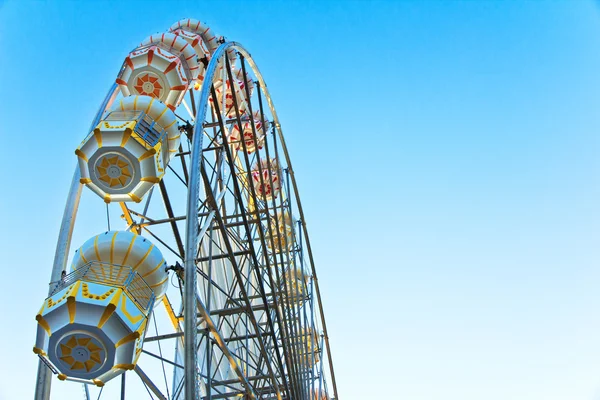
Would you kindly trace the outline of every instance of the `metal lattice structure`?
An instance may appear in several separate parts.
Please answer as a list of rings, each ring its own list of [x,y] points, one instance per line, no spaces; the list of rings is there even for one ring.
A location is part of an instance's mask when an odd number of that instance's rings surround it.
[[[316,272],[297,186],[280,123],[264,80],[250,54],[238,43],[221,40],[208,55],[197,60],[204,65],[203,84],[184,90],[179,107],[173,108],[181,130],[181,140],[163,177],[153,185],[148,194],[137,203],[115,202],[106,205],[97,197],[83,199],[98,203],[98,215],[107,215],[109,226],[111,215],[122,214],[124,229],[144,236],[161,248],[169,268],[171,287],[152,313],[140,358],[121,378],[96,387],[84,383],[84,398],[97,398],[221,399],[234,398],[257,399],[337,399],[334,370]],[[76,168],[59,235],[49,294],[70,283],[76,278],[60,276],[67,268],[71,239],[85,181]],[[57,370],[42,358],[39,365],[35,399],[50,399],[50,378]],[[124,94],[115,83],[109,91],[92,124],[91,131]],[[79,393],[82,389],[77,383],[66,382],[61,384]],[[98,218],[99,229],[105,229],[107,219]]]

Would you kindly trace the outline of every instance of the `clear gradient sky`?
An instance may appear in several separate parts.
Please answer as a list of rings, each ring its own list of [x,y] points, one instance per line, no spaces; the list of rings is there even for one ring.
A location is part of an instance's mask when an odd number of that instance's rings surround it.
[[[269,86],[286,135],[304,206],[321,286],[341,399],[478,400],[599,400],[600,391],[600,7],[594,1],[316,1],[312,2],[242,1],[45,2],[0,0],[0,142],[3,148],[0,199],[0,250],[5,279],[0,298],[0,400],[32,399],[37,360],[31,351],[35,334],[34,316],[45,297],[60,221],[75,162],[74,152],[127,53],[149,34],[166,30],[173,22],[188,16],[206,21],[217,33],[242,43],[252,53]]]

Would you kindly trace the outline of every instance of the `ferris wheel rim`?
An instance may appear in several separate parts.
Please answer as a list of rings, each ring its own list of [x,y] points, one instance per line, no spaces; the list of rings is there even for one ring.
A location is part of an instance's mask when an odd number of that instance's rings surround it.
[[[193,254],[198,244],[198,237],[195,233],[198,229],[198,219],[190,217],[196,215],[200,191],[199,171],[202,166],[201,160],[203,137],[202,133],[203,127],[201,121],[204,121],[209,102],[210,90],[213,84],[205,84],[202,88],[195,116],[196,120],[192,142],[190,168],[190,180],[188,187],[186,231],[186,247],[185,272],[186,276],[184,294],[185,310],[192,310],[196,310],[196,286],[195,259],[189,255]],[[291,162],[277,113],[266,83],[256,63],[249,52],[238,42],[230,41],[221,44],[213,53],[205,72],[205,83],[213,82],[220,60],[231,49],[238,51],[249,64],[259,83],[259,90],[263,90],[278,136],[279,136],[289,170],[294,191],[310,262],[311,269],[314,279],[326,347],[329,361],[330,371],[335,398],[337,399],[337,388],[326,326],[313,256],[297,186]],[[195,319],[190,311],[188,315],[184,316],[185,332],[184,341],[187,346],[192,346],[195,342],[196,332],[193,326]],[[189,359],[189,365],[195,365],[196,354],[192,351],[185,354]],[[195,389],[192,385],[192,380],[186,388],[186,394],[192,394]]]

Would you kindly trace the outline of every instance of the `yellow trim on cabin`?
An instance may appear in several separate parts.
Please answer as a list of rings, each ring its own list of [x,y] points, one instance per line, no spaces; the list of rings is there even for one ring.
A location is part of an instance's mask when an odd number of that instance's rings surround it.
[[[100,381],[102,380],[96,379],[92,379],[92,382],[98,387],[102,387],[104,386],[104,382]]]
[[[43,317],[42,315],[38,314],[37,316],[36,314],[36,319],[39,325],[47,332],[48,336],[51,336],[52,332],[51,333],[51,329],[48,323]]]
[[[154,245],[152,244],[147,251],[140,261],[132,268],[134,272],[135,271],[136,271],[138,267],[142,264],[149,255],[151,251],[154,247]]]
[[[146,114],[148,114],[150,109],[151,108],[153,103],[155,99],[156,98],[152,97],[145,111]]]
[[[129,127],[127,127],[124,131],[122,140],[120,146],[120,147],[124,147],[131,137],[133,130]]]
[[[113,366],[112,369],[119,369],[128,370],[132,370],[135,368],[135,364],[117,364]]]
[[[165,108],[163,110],[155,120],[157,122],[161,119],[168,109],[169,108],[165,106]]]
[[[143,177],[139,180],[145,182],[150,182],[155,184],[160,182],[160,178],[151,176],[147,177]]]
[[[73,324],[75,320],[76,312],[76,304],[75,297],[71,296],[70,295],[67,299],[67,305],[69,316],[70,323]]]
[[[141,202],[141,198],[139,197],[135,194],[131,192],[129,193],[128,194],[128,195],[134,202],[139,203]]]
[[[153,156],[155,153],[156,155],[156,149],[154,148],[149,148],[144,154],[138,158],[138,161],[143,161],[143,160]]]
[[[135,234],[131,241],[128,248],[126,253],[122,262],[122,265],[127,265],[126,263],[129,255],[134,243],[139,235]]]
[[[116,231],[113,235],[112,240],[111,238],[110,255],[111,273],[111,277],[112,275],[112,269],[114,250],[114,246],[116,237],[118,233],[118,231]]]
[[[106,307],[103,313],[97,326],[98,328],[102,328],[102,327],[107,321],[117,308],[119,300],[124,290],[120,289],[119,288],[113,296],[110,302]]]
[[[45,356],[47,355],[45,351],[41,349],[34,346],[33,348],[33,352],[36,354],[43,356]]]
[[[97,126],[94,130],[94,136],[97,142],[98,148],[101,148],[103,144],[102,143],[102,133],[101,131]]]
[[[167,275],[164,279],[160,282],[154,285],[152,285],[149,287],[153,288],[157,287],[163,284],[167,281],[168,277]]]
[[[81,158],[86,162],[88,162],[88,158],[86,154],[81,150],[80,149],[76,149],[75,152],[76,155]]]
[[[134,317],[134,316],[127,311],[126,304],[126,300],[127,296],[122,296],[121,299],[121,304],[120,308],[123,313],[130,322],[134,324],[138,323],[145,316],[142,314],[138,315]],[[138,334],[139,336],[139,331]]]
[[[139,334],[138,330],[127,335],[120,340],[115,344],[115,348],[117,348],[124,344],[137,339],[140,337],[140,332]]]
[[[105,300],[113,293],[117,290],[116,288],[112,288],[100,295],[101,294],[94,294],[89,292],[89,287],[87,283],[83,282],[82,287],[82,296],[86,298],[97,300]]]
[[[164,257],[158,264],[157,266],[150,271],[143,275],[142,274],[142,278],[144,278],[149,275],[150,275],[160,268],[164,263],[165,262]]]

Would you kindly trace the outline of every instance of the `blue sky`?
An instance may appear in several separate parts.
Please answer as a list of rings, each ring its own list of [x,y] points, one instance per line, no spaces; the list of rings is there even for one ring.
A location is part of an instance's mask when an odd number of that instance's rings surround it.
[[[4,362],[0,364],[0,399],[32,398],[36,361],[31,351],[35,334],[34,316],[44,298],[64,203],[76,160],[73,154],[128,51],[150,34],[163,31],[183,16],[204,20],[217,32],[241,43],[252,53],[271,91],[286,136],[303,201],[321,285],[341,399],[390,398],[418,400],[600,400],[600,253],[600,97],[600,11],[593,1],[408,1],[234,2],[230,1],[40,2],[6,0],[0,3],[0,138],[4,147],[0,242],[8,282],[0,298],[7,328],[0,331]]]

